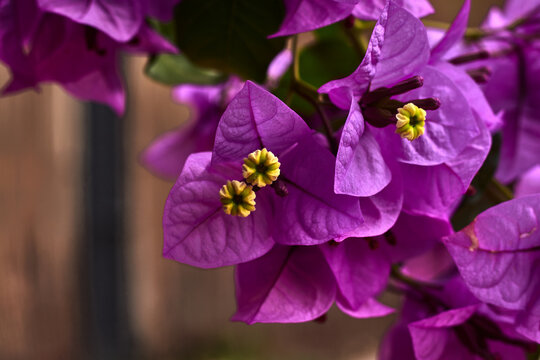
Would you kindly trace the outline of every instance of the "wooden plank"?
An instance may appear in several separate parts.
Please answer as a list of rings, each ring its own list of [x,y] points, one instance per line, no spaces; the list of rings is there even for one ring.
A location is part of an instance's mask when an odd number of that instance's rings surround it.
[[[78,346],[77,302],[78,296],[75,252],[78,238],[80,207],[80,181],[81,147],[79,105],[56,87],[45,86],[41,94],[30,92],[0,99],[0,230],[0,324],[0,359],[27,359],[31,358],[50,359],[66,358],[75,353]],[[0,83],[7,81],[7,72],[0,68]]]

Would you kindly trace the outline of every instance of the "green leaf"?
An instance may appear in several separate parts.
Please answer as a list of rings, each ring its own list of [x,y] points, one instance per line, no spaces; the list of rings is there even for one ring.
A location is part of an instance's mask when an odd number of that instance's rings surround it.
[[[269,35],[277,31],[283,18],[284,12],[282,0],[182,0],[175,9],[176,39],[178,47],[193,63],[203,67],[214,68],[225,72],[237,74],[246,79],[250,79],[260,82],[264,81],[268,65],[278,52],[283,49],[285,38],[267,39]]]
[[[152,29],[153,29],[165,38],[171,42],[173,43],[177,42],[175,40],[176,27],[174,22],[173,21],[167,22],[162,22],[156,19],[150,18],[146,20]]]
[[[176,85],[184,83],[189,83],[205,85],[220,83],[226,80],[226,76],[214,70],[203,69],[193,65],[184,55],[164,54],[159,55],[150,57],[145,67],[145,73],[154,80],[169,85]]]
[[[337,24],[321,29],[316,32],[317,40],[303,49],[300,55],[300,75],[303,80],[317,87],[318,87],[330,81],[350,75],[355,70],[359,63],[358,59],[358,55],[342,31],[338,26],[341,24]]]

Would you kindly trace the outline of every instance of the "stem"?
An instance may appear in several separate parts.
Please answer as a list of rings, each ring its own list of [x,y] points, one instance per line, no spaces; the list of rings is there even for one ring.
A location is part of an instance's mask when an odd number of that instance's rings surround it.
[[[500,182],[493,178],[489,182],[486,187],[486,192],[489,198],[490,198],[498,203],[501,203],[510,200],[514,198],[512,191],[507,187],[500,183]]]
[[[310,103],[318,113],[321,118],[332,153],[335,155],[337,154],[338,145],[334,135],[330,120],[327,117],[322,106],[322,101],[316,87],[304,81],[300,77],[299,55],[298,46],[298,37],[296,34],[292,40],[293,62],[293,78],[291,82],[291,89]]]
[[[366,43],[363,41],[363,37],[358,35],[357,29],[354,25],[358,19],[354,19],[353,27],[347,23],[348,19],[344,19],[343,26],[345,33],[349,39],[354,49],[358,56],[360,61],[362,60],[364,56],[367,49]],[[359,31],[363,32],[363,29]]]
[[[469,40],[477,40],[492,34],[491,32],[482,29],[477,27],[470,27],[472,28],[467,28],[465,34],[465,38]],[[445,22],[434,20],[428,20],[426,19],[421,22],[427,27],[437,28],[447,30],[450,28],[451,24]]]
[[[300,74],[299,57],[300,53],[298,50],[298,35],[294,35],[292,39],[292,43],[293,59],[293,80],[296,81],[300,81]]]
[[[318,100],[318,95],[316,98],[310,94],[310,89],[303,87],[302,83],[293,83],[293,89],[313,106],[321,118],[332,153],[335,155],[337,154],[338,146],[336,139],[334,135],[330,120],[329,120],[324,111],[324,110]]]

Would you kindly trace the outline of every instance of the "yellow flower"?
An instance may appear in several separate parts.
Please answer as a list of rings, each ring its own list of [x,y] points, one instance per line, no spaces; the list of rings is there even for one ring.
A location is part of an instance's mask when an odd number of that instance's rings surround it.
[[[412,103],[409,103],[398,109],[398,114],[396,114],[397,123],[396,124],[396,133],[410,141],[414,140],[424,134],[425,130],[426,111],[423,109],[418,107]]]
[[[219,193],[224,212],[227,214],[235,216],[246,217],[253,211],[255,211],[255,201],[256,195],[251,186],[247,185],[246,183],[235,180],[229,181],[220,189]]]
[[[244,163],[242,167],[243,171],[243,177],[245,178],[246,182],[261,188],[267,185],[269,185],[276,181],[280,174],[280,164],[276,156],[265,148],[261,150],[257,150],[249,154],[247,158],[244,158]]]

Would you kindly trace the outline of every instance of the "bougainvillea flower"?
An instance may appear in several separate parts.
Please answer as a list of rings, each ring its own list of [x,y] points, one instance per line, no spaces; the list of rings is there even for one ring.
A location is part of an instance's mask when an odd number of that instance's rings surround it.
[[[344,19],[349,15],[353,15],[359,19],[368,20],[376,20],[383,10],[387,2],[386,0],[285,0],[286,14],[279,31],[271,36],[281,36],[294,34],[314,30],[334,23]],[[395,0],[397,4],[405,8],[418,17],[422,17],[433,13],[433,8],[427,0]]]
[[[382,251],[370,249],[367,241],[356,238],[337,243],[306,247],[276,245],[269,253],[258,259],[236,266],[236,293],[238,310],[233,319],[251,324],[258,322],[302,322],[316,319],[325,314],[334,302],[343,311],[351,316],[362,318],[382,316],[392,313],[393,309],[379,303],[373,297],[383,290],[388,278],[390,267]]]
[[[456,277],[446,281],[444,286],[427,288],[421,291],[413,289],[407,290],[407,296],[398,323],[389,331],[381,345],[379,360],[411,360],[415,359],[424,360],[459,359],[471,360],[488,359],[526,359],[526,352],[531,345],[512,330],[511,326],[491,316],[489,310],[470,294],[460,278]]]
[[[430,51],[425,29],[420,21],[404,9],[390,2],[382,14],[374,29],[365,58],[355,72],[346,78],[333,81],[323,86],[319,91],[328,94],[336,106],[350,111],[344,127],[337,156],[335,179],[335,192],[359,196],[370,196],[380,191],[394,178],[388,161],[397,161],[403,172],[404,187],[426,190],[434,196],[422,196],[417,204],[417,193],[405,191],[404,209],[426,215],[446,216],[451,206],[467,188],[472,178],[483,162],[490,146],[489,134],[484,130],[485,125],[475,117],[464,89],[471,84],[465,78],[466,74],[448,64],[437,62],[430,64]],[[409,103],[428,108],[424,129],[420,129],[412,141],[395,129],[398,121],[393,117]],[[416,121],[415,126],[423,126],[424,122]],[[463,155],[470,156],[464,160]],[[441,188],[441,184],[449,187]]]
[[[446,238],[445,243],[470,291],[481,301],[509,310],[521,312],[522,316],[518,317],[525,330],[518,330],[536,341],[540,340],[540,323],[529,323],[529,319],[540,319],[540,284],[537,278],[537,266],[540,261],[540,234],[539,230],[540,204],[540,195],[531,195],[503,203],[489,209],[481,214],[469,225],[461,231]]]
[[[453,49],[447,53],[446,58],[453,57],[452,62],[458,59],[467,60],[460,64],[471,74],[481,74],[484,93],[494,110],[502,115],[502,127],[498,118],[493,122],[487,122],[488,128],[493,131],[501,130],[503,140],[499,165],[497,169],[497,178],[506,183],[513,181],[527,170],[539,163],[537,154],[540,150],[538,138],[539,124],[536,108],[538,101],[538,88],[539,50],[534,41],[534,37],[538,30],[537,20],[539,14],[538,1],[507,1],[504,12],[496,8],[492,8],[483,26],[484,34],[474,42],[454,42],[459,36],[453,37]],[[476,109],[480,109],[479,113],[485,113],[486,106],[480,98],[475,97],[469,91],[469,96]],[[457,35],[465,33],[465,12],[463,8],[458,17],[463,18],[455,25]]]
[[[192,113],[188,124],[168,132],[155,139],[143,153],[141,159],[143,165],[161,177],[168,179],[176,179],[180,172],[188,156],[192,153],[212,150],[215,134],[219,120],[230,100],[239,92],[245,83],[238,78],[232,75],[225,83],[216,85],[200,85],[188,84],[180,85],[173,89],[172,97],[177,102],[189,105]],[[285,49],[276,56],[269,66],[265,86],[269,88],[275,88],[279,83],[280,79],[290,66],[292,62],[292,53],[290,49]]]
[[[174,5],[180,0],[161,0],[157,1],[151,0],[108,0],[104,1],[92,0],[37,0],[38,4],[42,10],[62,15],[74,21],[82,24],[91,26],[105,33],[113,39],[120,42],[127,42],[137,35],[144,23],[146,17],[154,17],[164,21],[171,20]]]
[[[87,26],[81,25],[55,14],[43,13],[35,17],[35,30],[30,39],[19,38],[18,51],[26,49],[23,56],[24,69],[19,65],[12,65],[12,61],[6,61],[7,65],[13,68],[13,77],[4,89],[4,95],[30,87],[37,87],[39,83],[51,81],[59,83],[69,92],[78,98],[106,103],[121,115],[125,110],[125,93],[119,73],[119,55],[121,51],[140,53],[175,52],[175,48],[164,39],[145,25],[140,28],[136,35],[130,42],[122,43],[116,42],[105,34]],[[9,1],[5,7],[0,9],[2,16],[4,11],[20,11]],[[17,29],[23,22],[11,21],[7,24]],[[19,12],[5,14],[18,18]],[[11,32],[17,33],[16,29]]]
[[[161,177],[168,179],[177,179],[187,158],[191,153],[210,151],[213,146],[217,125],[226,105],[236,94],[244,83],[236,77],[231,77],[226,83],[217,85],[194,85],[190,84],[180,85],[173,89],[172,96],[175,101],[189,105],[192,112],[187,124],[164,134],[155,139],[143,153],[141,157],[142,163],[149,169]]]
[[[535,35],[538,30],[535,22],[538,17],[538,1],[507,1],[504,13],[495,8],[489,15],[484,27],[498,35],[493,38],[488,37],[477,46],[482,49],[495,54],[508,54],[504,56],[499,56],[485,60],[481,64],[490,67],[492,75],[484,87],[485,94],[492,105],[495,111],[503,111],[502,143],[500,161],[496,176],[502,181],[506,183],[514,180],[529,169],[540,163],[538,155],[540,148],[539,134],[540,130],[540,118],[537,112],[537,105],[540,100],[540,50],[536,44],[527,38]],[[522,20],[522,26],[517,27],[513,32],[505,31],[506,27],[518,20]]]
[[[211,163],[207,154],[198,154],[190,156],[167,200],[164,217],[164,256],[186,263],[202,267],[217,267],[249,261],[267,252],[275,242],[287,245],[317,245],[339,237],[362,225],[363,219],[358,198],[333,193],[333,178],[334,158],[328,149],[318,143],[303,120],[277,98],[262,88],[249,81],[229,104],[219,123]],[[242,218],[224,212],[225,201],[233,200],[238,207],[251,208],[243,194],[224,194],[220,202],[220,189],[230,181],[244,182],[242,169],[251,154],[264,148],[280,159],[280,178],[270,185],[262,187],[256,186],[255,210],[247,214],[241,210]],[[267,172],[267,164],[263,161],[254,167],[260,172]]]

